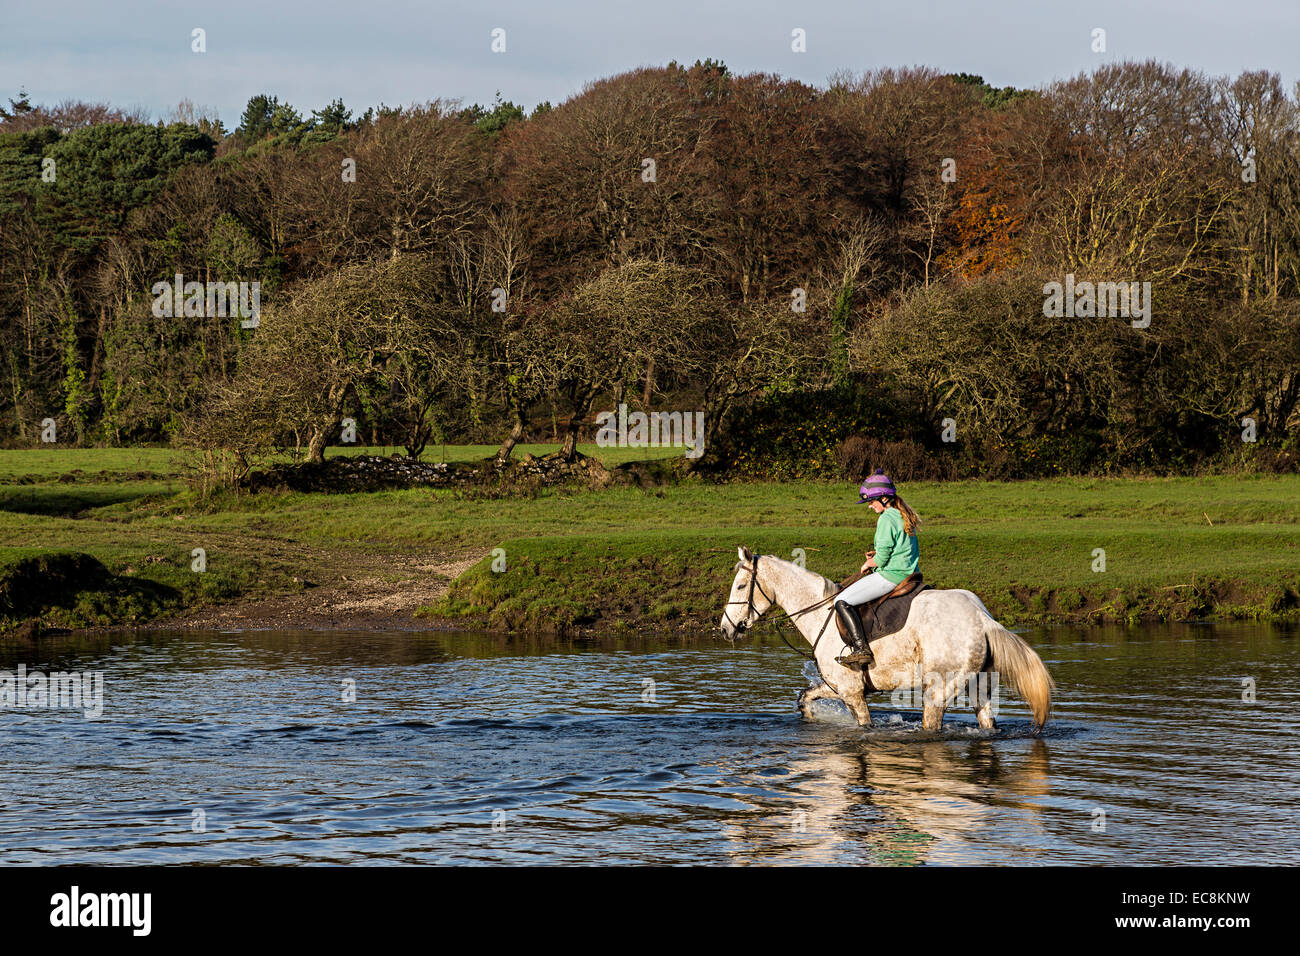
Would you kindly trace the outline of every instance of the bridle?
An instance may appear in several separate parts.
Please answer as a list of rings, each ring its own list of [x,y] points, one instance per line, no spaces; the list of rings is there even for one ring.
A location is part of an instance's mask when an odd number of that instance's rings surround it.
[[[744,617],[747,618],[751,612],[759,613],[753,600],[755,589],[767,600],[770,606],[775,604],[775,598],[767,593],[757,581],[759,553],[753,553],[750,568],[750,579],[748,591],[744,601],[736,600],[728,601],[724,607],[724,618],[733,628],[735,635],[743,634],[750,626],[743,621],[738,624],[732,620],[726,608],[736,604],[744,604],[748,607]],[[816,664],[820,675],[820,665],[817,661],[816,654],[818,645],[834,613],[828,614],[812,644],[812,652],[808,653],[790,644],[783,633],[778,629],[777,633],[786,645],[801,655],[810,659]],[[793,613],[785,612],[790,620],[823,606],[832,601],[836,595],[832,594],[809,606]]]
[[[752,558],[752,563],[750,567],[750,580],[747,595],[744,601],[733,600],[728,602],[724,607],[729,607],[736,604],[745,604],[748,608],[742,618],[748,618],[751,612],[757,614],[758,610],[753,600],[756,589],[769,602],[769,606],[775,603],[774,598],[766,593],[762,587],[757,581],[759,553],[753,553]],[[749,625],[743,620],[739,624],[731,620],[729,613],[724,609],[724,618],[733,628],[734,633],[741,634],[748,630]]]

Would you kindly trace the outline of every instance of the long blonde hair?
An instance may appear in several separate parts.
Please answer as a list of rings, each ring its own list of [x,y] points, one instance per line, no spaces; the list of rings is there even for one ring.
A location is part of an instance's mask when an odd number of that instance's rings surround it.
[[[887,496],[883,499],[887,507],[897,507],[902,516],[905,533],[909,535],[914,535],[921,522],[919,515],[898,495],[891,497]]]

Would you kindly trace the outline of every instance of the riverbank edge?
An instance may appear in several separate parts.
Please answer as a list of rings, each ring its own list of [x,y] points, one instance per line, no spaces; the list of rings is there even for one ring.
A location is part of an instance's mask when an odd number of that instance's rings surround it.
[[[1002,593],[977,592],[994,617],[1011,628],[1248,621],[1271,623],[1300,622],[1300,582],[1288,586],[1241,578],[1206,578],[1192,584],[1067,587],[1015,584]],[[416,610],[417,618],[438,629],[473,630],[508,633],[589,636],[602,633],[628,634],[715,630],[719,625],[727,587],[717,589],[715,599],[705,607],[682,609],[670,605],[652,604],[641,613],[629,612],[617,593],[611,592],[605,607],[596,613],[554,618],[552,624],[537,617],[532,604],[522,604],[507,597],[485,605],[463,596],[474,580],[474,569],[452,582],[446,598]],[[935,588],[961,588],[958,582],[935,581]],[[785,621],[778,609],[762,620]]]
[[[143,619],[107,619],[88,626],[73,625],[57,608],[13,622],[0,631],[0,641],[30,641],[44,634],[91,633],[109,630],[361,630],[387,632],[434,630],[589,637],[604,634],[708,633],[719,625],[724,588],[711,601],[695,606],[658,602],[636,608],[641,596],[609,589],[603,607],[594,613],[573,608],[562,599],[526,602],[508,591],[486,605],[475,603],[492,560],[490,555],[445,583],[441,596],[429,603],[429,595],[385,608],[385,603],[408,597],[397,587],[358,589],[352,581],[347,605],[332,609],[321,603],[307,609],[302,591],[279,592],[221,603],[201,602],[165,609]],[[1300,597],[1293,588],[1242,578],[1203,579],[1194,584],[1114,587],[1066,588],[1017,584],[1002,592],[979,595],[999,621],[1013,627],[1082,626],[1244,621],[1287,623],[1300,621]]]
[[[302,613],[297,591],[221,603],[198,603],[165,610],[141,620],[108,620],[89,626],[71,625],[58,607],[10,623],[0,629],[0,641],[27,641],[46,634],[85,634],[119,630],[150,631],[178,629],[368,631],[389,632],[431,630],[590,637],[602,634],[648,634],[707,632],[718,628],[724,591],[719,591],[715,608],[686,610],[654,604],[638,615],[616,605],[628,596],[611,594],[610,607],[594,615],[541,617],[548,608],[521,607],[507,598],[488,606],[464,607],[455,596],[460,578],[450,581],[449,594],[436,602],[387,613],[341,611],[327,615]],[[1300,597],[1290,588],[1279,594],[1276,588],[1246,578],[1205,580],[1195,585],[1074,588],[1012,586],[1008,596],[980,595],[996,619],[1011,627],[1084,626],[1245,621],[1276,623],[1300,622]]]
[[[0,635],[30,636],[41,629],[83,630],[115,627],[245,629],[321,628],[325,629],[410,630],[425,627],[535,634],[658,633],[716,629],[734,571],[736,550],[703,542],[696,532],[645,529],[614,534],[509,538],[452,555],[434,552],[372,556],[372,568],[362,571],[356,556],[326,547],[313,553],[314,580],[271,574],[255,557],[254,572],[225,581],[160,562],[114,572],[90,554],[73,550],[22,549],[0,562]],[[1021,572],[1008,582],[981,561],[953,556],[927,567],[927,582],[938,588],[966,588],[977,593],[995,617],[1009,627],[1243,620],[1281,622],[1300,620],[1300,569],[1262,568],[1257,573],[1213,576],[1175,564],[1154,575],[1110,572],[1053,584]],[[802,530],[751,534],[763,553],[788,554],[795,540],[816,553],[816,569],[836,578],[853,570],[854,544],[841,542],[837,532]]]
[[[183,557],[148,544],[117,555],[107,548],[8,547],[0,558],[0,637],[49,629],[86,631],[107,628],[317,629],[417,630],[423,627],[529,634],[663,633],[713,630],[718,624],[737,554],[725,541],[742,541],[765,553],[790,556],[807,552],[818,571],[840,578],[860,562],[857,535],[836,526],[797,527],[723,524],[717,528],[659,522],[565,535],[424,542],[360,554],[341,541],[296,549],[288,561],[261,527],[210,537],[226,551],[202,575]],[[1265,537],[1273,557],[1230,574],[1207,576],[1205,550],[1183,550],[1157,525],[1135,537],[1106,532],[1112,570],[1095,576],[1086,572],[1096,535],[1056,529],[1034,546],[1079,557],[1038,566],[1031,548],[1012,561],[1008,541],[995,534],[936,541],[926,572],[932,586],[974,590],[999,620],[1013,627],[1236,621],[1290,622],[1300,620],[1300,569],[1280,559],[1295,550],[1295,535]],[[180,521],[184,516],[168,498],[138,510]],[[1207,531],[1171,521],[1184,544]],[[1262,553],[1249,534],[1238,543],[1242,555]],[[1233,567],[1233,553],[1215,553],[1215,566]],[[1151,561],[1153,547],[1167,561]]]

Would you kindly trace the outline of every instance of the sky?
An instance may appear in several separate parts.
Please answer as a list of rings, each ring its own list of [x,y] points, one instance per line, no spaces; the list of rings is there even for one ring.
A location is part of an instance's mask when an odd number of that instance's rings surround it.
[[[1219,75],[1262,69],[1279,73],[1289,88],[1300,78],[1300,7],[1298,0],[1097,0],[894,0],[546,0],[455,2],[403,0],[168,0],[41,0],[19,7],[10,0],[0,21],[0,103],[26,89],[34,103],[49,104],[71,98],[141,108],[158,119],[183,99],[216,109],[228,128],[236,127],[247,100],[260,92],[275,95],[307,114],[340,96],[355,113],[381,103],[393,106],[438,99],[490,104],[496,95],[530,109],[540,101],[561,102],[591,81],[639,66],[719,58],[735,73],[771,72],[823,87],[832,73],[911,65],[978,74],[995,86],[1038,87],[1112,61],[1154,59]],[[206,52],[192,52],[192,30],[205,30]],[[792,30],[805,30],[806,52],[792,51]],[[505,30],[505,52],[492,52],[493,30]],[[1105,52],[1094,51],[1094,29],[1105,29]]]

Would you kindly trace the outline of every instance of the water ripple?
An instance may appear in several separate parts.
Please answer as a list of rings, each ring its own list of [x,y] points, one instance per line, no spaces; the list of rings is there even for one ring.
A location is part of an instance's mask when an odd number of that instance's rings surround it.
[[[677,638],[515,642],[492,635],[404,634],[180,633],[73,640],[41,647],[36,661],[0,650],[0,668],[100,670],[104,675],[104,710],[97,720],[69,710],[0,710],[0,856],[10,863],[687,863],[908,865],[926,863],[1300,863],[1293,808],[1300,795],[1300,686],[1295,632],[1253,626],[1050,632],[1029,635],[1059,683],[1053,723],[1035,736],[1023,703],[1003,698],[997,731],[980,730],[969,711],[953,710],[941,731],[926,731],[917,711],[874,700],[875,727],[859,730],[840,705],[821,701],[811,722],[794,713],[794,696],[808,681],[802,662],[773,641],[729,646]]]

